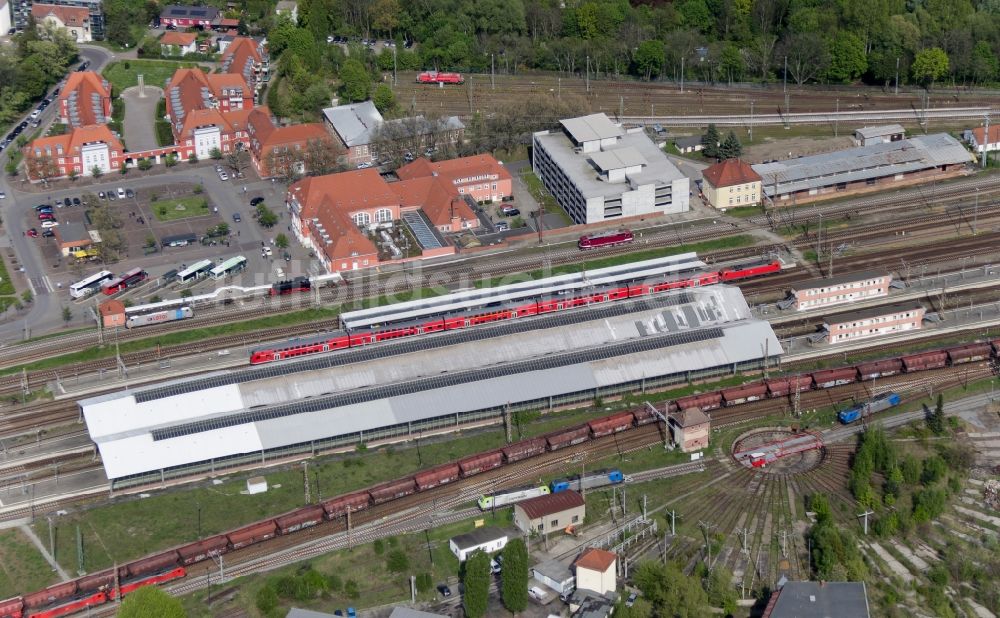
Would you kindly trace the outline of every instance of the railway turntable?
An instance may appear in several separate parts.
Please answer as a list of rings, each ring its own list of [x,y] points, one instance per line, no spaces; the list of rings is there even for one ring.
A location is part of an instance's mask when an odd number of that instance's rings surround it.
[[[817,465],[822,459],[824,446],[824,442],[818,433],[810,431],[799,432],[793,429],[773,428],[758,429],[740,436],[734,445],[732,455],[735,461],[748,468],[774,468],[780,472],[803,472]]]
[[[408,339],[290,362],[215,373],[127,390],[79,401],[92,440],[98,445],[106,472],[114,489],[214,474],[232,468],[265,466],[330,451],[352,449],[358,444],[374,445],[502,422],[507,412],[588,406],[596,399],[611,400],[628,393],[665,388],[697,379],[776,365],[783,350],[768,322],[754,318],[739,288],[723,284],[672,291],[654,298],[577,308],[569,312]]]

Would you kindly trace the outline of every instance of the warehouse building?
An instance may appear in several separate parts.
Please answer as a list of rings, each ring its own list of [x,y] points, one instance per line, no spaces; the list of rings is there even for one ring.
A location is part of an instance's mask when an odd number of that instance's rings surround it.
[[[791,290],[794,302],[792,306],[799,311],[887,296],[892,282],[892,275],[883,271],[862,271],[833,277],[813,279],[804,282]]]
[[[851,148],[845,150],[776,162],[753,165],[753,170],[762,178],[765,196],[776,202],[793,199],[800,202],[822,199],[838,195],[888,189],[901,183],[923,182],[951,177],[962,173],[973,157],[959,141],[947,134],[941,133]]]
[[[559,492],[535,497],[514,504],[514,525],[526,535],[535,534],[543,535],[561,531],[571,526],[582,525],[586,514],[585,499],[577,492],[573,490],[566,490]]]
[[[874,307],[824,318],[824,328],[828,334],[830,343],[839,343],[921,328],[925,310],[922,305],[914,303]]]
[[[683,213],[689,210],[689,181],[641,129],[625,129],[601,113],[561,121],[562,132],[544,131],[533,134],[532,169],[576,224],[588,224],[646,215]]]
[[[312,456],[321,452],[451,431],[473,424],[500,423],[506,410],[545,410],[590,404],[597,398],[663,388],[709,376],[752,370],[776,363],[783,351],[769,324],[753,317],[738,287],[716,285],[670,293],[641,300],[596,305],[586,309],[401,340],[310,357],[298,361],[215,373],[107,394],[79,401],[92,440],[98,445],[107,476],[116,488],[183,477],[210,476],[232,468],[256,467]]]

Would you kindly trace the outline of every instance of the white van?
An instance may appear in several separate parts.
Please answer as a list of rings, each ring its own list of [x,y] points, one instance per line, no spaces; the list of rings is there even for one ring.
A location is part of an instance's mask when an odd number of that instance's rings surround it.
[[[537,601],[541,601],[545,596],[545,592],[540,588],[536,586],[532,586],[534,587],[529,588],[528,593],[531,597]]]

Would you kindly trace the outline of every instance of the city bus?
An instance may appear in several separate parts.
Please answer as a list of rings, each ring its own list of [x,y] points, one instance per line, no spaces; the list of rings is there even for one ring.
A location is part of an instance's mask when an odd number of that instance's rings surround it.
[[[83,298],[91,294],[100,288],[104,282],[114,279],[114,275],[109,271],[103,270],[80,281],[71,285],[69,289],[71,297],[75,299]]]
[[[211,270],[214,265],[214,261],[206,259],[198,262],[183,270],[177,274],[177,280],[184,283],[202,278]]]
[[[105,295],[113,295],[125,289],[130,286],[145,280],[148,276],[146,272],[140,268],[136,268],[127,272],[120,277],[106,282],[102,284],[102,290]]]
[[[210,271],[209,276],[214,279],[221,279],[225,277],[241,271],[246,267],[247,259],[243,256],[236,256],[225,261]]]

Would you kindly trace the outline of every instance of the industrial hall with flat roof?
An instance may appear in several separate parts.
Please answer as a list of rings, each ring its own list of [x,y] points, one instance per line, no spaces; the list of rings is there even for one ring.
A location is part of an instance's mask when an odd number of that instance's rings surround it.
[[[342,350],[305,359],[224,371],[104,395],[79,401],[92,440],[98,445],[108,479],[118,488],[184,477],[209,475],[228,468],[257,466],[381,440],[403,440],[427,431],[446,431],[474,423],[500,422],[506,410],[545,410],[572,405],[584,405],[597,398],[684,383],[700,377],[753,369],[777,362],[783,350],[769,323],[754,318],[738,286],[714,285],[679,290],[641,299],[592,305],[585,308]]]

